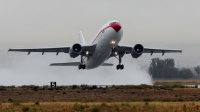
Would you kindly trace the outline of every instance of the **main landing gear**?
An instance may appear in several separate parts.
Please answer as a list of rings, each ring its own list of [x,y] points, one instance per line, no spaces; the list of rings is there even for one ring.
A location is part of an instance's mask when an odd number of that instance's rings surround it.
[[[117,70],[122,69],[120,70],[124,69],[124,65],[122,63],[121,65],[122,58],[124,54],[120,53],[116,53],[116,48],[113,46],[111,50],[112,53],[116,55],[118,54],[119,58],[115,57],[116,58],[119,60],[119,63],[116,67]]]
[[[81,53],[81,64],[78,66],[79,70],[82,69],[84,70],[86,67],[85,63],[84,65],[83,62],[83,57]]]
[[[79,70],[82,69],[84,70],[85,68],[85,64],[81,64],[78,66]]]
[[[116,67],[117,71],[119,69],[123,70],[121,69],[124,69],[124,65],[122,64],[121,63],[122,59],[121,61],[122,57],[122,56],[119,52],[119,60],[118,58],[119,62],[119,63]]]
[[[124,65],[122,64],[123,65],[119,64],[116,66],[117,71],[119,69],[123,70],[121,69],[124,69]]]

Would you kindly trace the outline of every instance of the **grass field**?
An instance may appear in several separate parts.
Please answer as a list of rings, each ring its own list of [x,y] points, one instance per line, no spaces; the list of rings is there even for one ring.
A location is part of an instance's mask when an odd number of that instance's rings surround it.
[[[189,85],[200,85],[200,79],[168,79],[170,80],[166,79],[153,79],[154,86],[155,85],[172,85],[176,84]]]
[[[196,85],[200,85],[200,80],[196,79],[190,80],[154,80],[154,86],[144,85],[140,85],[136,86],[132,85],[118,86],[113,86],[106,88],[99,88],[95,86],[90,87],[86,86],[80,86],[60,87],[53,89],[46,87],[25,86],[19,87],[10,86],[12,87],[6,87],[2,86],[0,89],[0,112],[200,112],[200,89],[195,87],[185,87],[184,85],[191,84]]]
[[[42,102],[38,104],[32,103],[21,103],[17,104],[11,103],[1,103],[0,106],[0,111],[3,112],[74,112],[78,111],[87,112],[199,112],[200,110],[200,102],[93,102],[85,103],[67,102]]]

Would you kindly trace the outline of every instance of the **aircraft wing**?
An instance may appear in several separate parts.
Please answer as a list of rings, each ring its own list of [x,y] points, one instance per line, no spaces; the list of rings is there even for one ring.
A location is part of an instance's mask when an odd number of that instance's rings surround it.
[[[58,56],[58,53],[62,52],[65,53],[69,53],[70,47],[58,47],[56,48],[41,48],[27,49],[10,49],[7,51],[22,52],[28,52],[28,56],[31,52],[42,52],[42,56],[45,52],[53,52],[57,53]],[[86,46],[82,46],[82,52],[84,52],[89,51],[91,55],[92,54],[93,54],[95,50],[96,45],[84,45]]]
[[[54,52],[58,53],[61,52],[68,53],[70,49],[70,47],[59,47],[57,48],[42,48],[28,49],[9,49],[8,51],[22,52],[28,52],[29,55],[31,52],[42,52],[44,54],[46,52]]]
[[[144,48],[144,53],[173,53],[177,52],[178,53],[182,53],[182,50],[170,49],[162,49],[148,48]]]
[[[150,48],[145,48],[144,46],[144,50],[143,53],[150,53],[152,55],[154,53],[162,53],[164,56],[164,53],[177,53],[175,52],[179,53],[182,53],[182,50],[170,49],[164,49]],[[116,49],[117,52],[120,52],[128,54],[131,53],[132,49],[132,47],[128,46],[117,46]]]

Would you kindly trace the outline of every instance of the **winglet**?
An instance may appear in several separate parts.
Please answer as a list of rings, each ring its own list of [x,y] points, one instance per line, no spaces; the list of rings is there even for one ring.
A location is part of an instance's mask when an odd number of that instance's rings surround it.
[[[79,32],[79,37],[81,44],[82,45],[86,45],[86,44],[82,31]]]

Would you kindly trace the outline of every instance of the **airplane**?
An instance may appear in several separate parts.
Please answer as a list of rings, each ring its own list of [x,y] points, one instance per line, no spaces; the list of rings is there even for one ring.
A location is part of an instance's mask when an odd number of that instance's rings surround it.
[[[101,28],[90,44],[86,44],[82,31],[79,32],[80,45],[78,42],[74,44],[70,47],[64,47],[48,48],[44,48],[24,49],[9,49],[8,51],[28,52],[28,56],[31,52],[41,52],[43,56],[44,52],[55,52],[57,56],[60,52],[67,53],[69,53],[70,58],[75,58],[79,56],[80,54],[80,62],[59,63],[53,63],[49,65],[52,66],[78,66],[79,70],[82,69],[92,69],[96,68],[100,66],[113,66],[113,64],[109,63],[105,63],[105,61],[112,57],[118,58],[119,62],[119,63],[116,67],[117,70],[121,70],[124,69],[124,65],[122,63],[122,57],[126,54],[132,54],[130,55],[134,58],[138,58],[144,53],[150,53],[151,56],[154,53],[162,53],[163,56],[166,53],[174,53],[179,52],[177,53],[182,53],[182,50],[162,49],[146,48],[142,46],[144,45],[138,44],[134,45],[133,47],[131,46],[123,46],[119,45],[119,43],[122,38],[123,34],[123,30],[121,25],[118,20],[113,20],[109,22],[108,22],[101,27]]]

